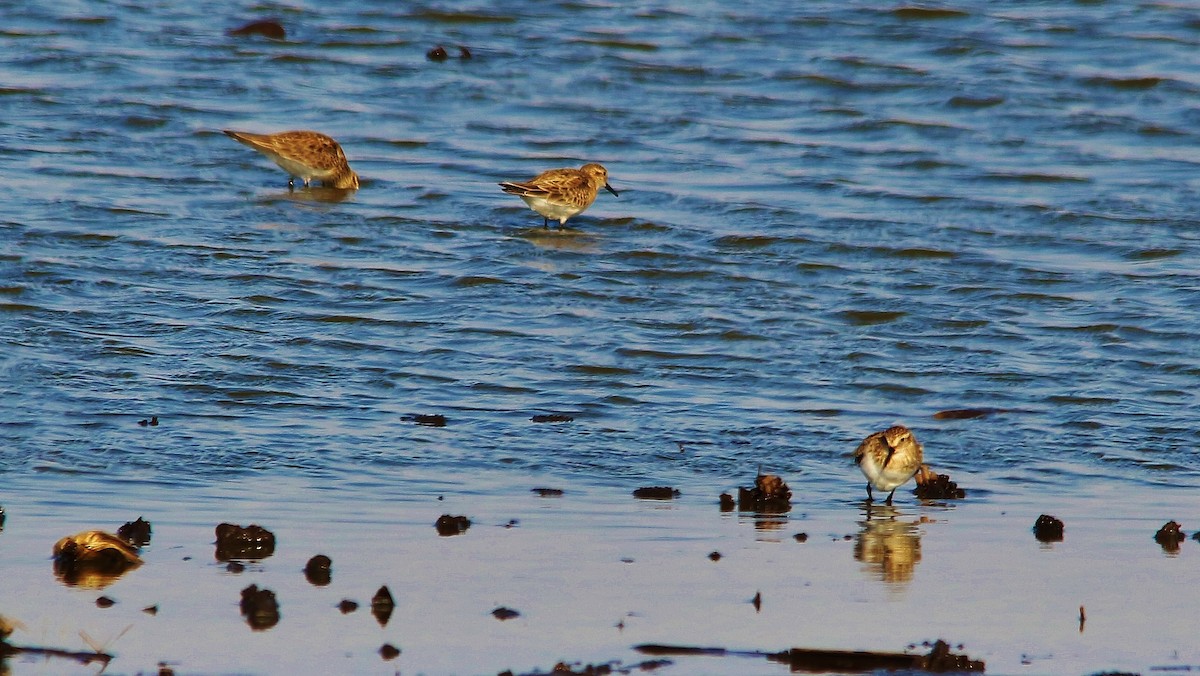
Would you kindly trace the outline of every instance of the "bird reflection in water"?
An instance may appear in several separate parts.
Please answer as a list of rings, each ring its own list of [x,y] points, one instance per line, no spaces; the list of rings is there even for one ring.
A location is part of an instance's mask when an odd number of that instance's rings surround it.
[[[858,523],[862,526],[855,540],[854,559],[864,564],[863,570],[887,583],[899,585],[907,583],[912,579],[916,566],[921,560],[919,520],[900,520],[901,512],[892,506],[868,502],[863,508],[865,520]]]

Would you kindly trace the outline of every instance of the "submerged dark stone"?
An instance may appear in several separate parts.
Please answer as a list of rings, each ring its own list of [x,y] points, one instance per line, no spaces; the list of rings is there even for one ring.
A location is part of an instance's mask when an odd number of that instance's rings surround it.
[[[440,536],[452,536],[464,533],[471,526],[471,521],[465,516],[456,516],[444,514],[439,517],[435,523],[435,528]]]
[[[325,555],[319,554],[312,557],[307,563],[304,569],[305,576],[309,583],[315,586],[327,586],[331,581],[331,558]]]
[[[283,26],[279,22],[271,20],[260,20],[248,23],[238,28],[229,31],[227,35],[234,36],[245,36],[260,35],[267,38],[277,40],[282,40],[286,38],[286,32]]]
[[[634,490],[632,495],[636,498],[643,499],[669,500],[679,497],[681,494],[679,490],[671,487],[663,486],[656,486],[652,487],[642,487]]]
[[[965,497],[965,490],[961,489],[948,475],[936,473],[926,465],[922,465],[914,477],[916,484],[913,494],[920,499],[960,499]]]
[[[497,607],[490,613],[497,619],[503,621],[516,618],[521,615],[518,611],[505,607]]]
[[[441,414],[411,414],[402,416],[402,420],[409,422],[414,422],[420,425],[434,427],[445,427],[447,423],[447,418]]]
[[[371,603],[371,611],[373,615],[382,627],[386,626],[395,608],[395,601],[390,591],[386,585],[382,585],[373,597]]]
[[[1173,553],[1178,551],[1182,542],[1186,539],[1186,533],[1181,530],[1181,525],[1173,520],[1164,524],[1156,533],[1154,537],[1155,541],[1159,543],[1165,551]]]
[[[1042,542],[1058,542],[1064,540],[1064,531],[1065,527],[1062,521],[1050,515],[1041,514],[1035,522],[1033,529],[1036,539]]]
[[[540,414],[531,416],[531,421],[537,423],[546,423],[571,422],[574,420],[573,416],[562,414]]]
[[[150,543],[152,530],[151,524],[139,516],[135,521],[126,523],[118,529],[117,534],[132,546],[137,547],[144,547]]]
[[[276,625],[280,619],[279,605],[273,592],[253,584],[241,590],[240,610],[248,625],[256,631],[266,630]]]
[[[790,511],[791,507],[790,499],[792,494],[786,482],[776,475],[760,474],[756,478],[755,485],[751,488],[739,487],[737,504],[739,510],[763,513],[784,513]]]
[[[389,643],[383,644],[379,650],[380,655],[383,660],[388,661],[393,660],[401,654],[401,650]]]
[[[274,534],[270,531],[260,526],[253,524],[244,528],[239,525],[223,523],[216,527],[216,547],[215,558],[220,561],[228,561],[232,559],[265,559],[274,553],[276,542]]]
[[[548,488],[534,488],[530,491],[541,497],[560,497],[564,495],[564,491],[562,489]]]

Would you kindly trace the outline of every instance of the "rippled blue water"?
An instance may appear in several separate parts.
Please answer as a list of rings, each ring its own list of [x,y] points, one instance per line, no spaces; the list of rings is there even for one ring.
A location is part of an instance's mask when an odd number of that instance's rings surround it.
[[[762,468],[813,478],[831,500],[859,500],[863,488],[844,456],[865,434],[898,421],[913,427],[936,467],[993,478],[1015,491],[1200,485],[1195,452],[1200,348],[1197,343],[1200,81],[1195,69],[1200,13],[1185,3],[958,3],[946,11],[882,3],[496,3],[31,3],[8,12],[0,36],[0,171],[6,184],[0,239],[0,465],[6,476],[88,473],[164,486],[208,485],[232,476],[356,477],[370,472],[512,470],[611,486],[651,480],[710,484]],[[365,185],[344,202],[288,189],[273,163],[220,134],[226,128],[266,131],[313,128],[338,138]],[[589,161],[605,163],[620,198],[605,194],[563,234],[541,232],[541,219],[495,184]],[[227,36],[226,30],[268,16],[288,27],[287,40]],[[971,407],[1005,410],[982,420],[934,420],[935,411]],[[474,58],[431,62],[424,54],[436,45],[468,45]],[[446,428],[416,426],[406,414],[445,414]],[[569,424],[532,424],[536,413],[572,414]]]
[[[657,453],[697,441],[682,470],[706,474],[762,462],[785,471],[827,466],[870,430],[900,419],[921,430],[935,459],[980,468],[1046,462],[1098,465],[1133,479],[1194,481],[1197,280],[1195,262],[1197,80],[1192,68],[1200,21],[1186,6],[1055,3],[1004,9],[983,3],[942,12],[863,4],[548,5],[528,14],[500,4],[390,6],[62,4],[27,7],[4,28],[2,169],[9,187],[2,238],[4,469],[123,472],[139,467],[178,481],[239,471],[347,471],[381,462],[554,468],[598,480],[678,471]],[[274,165],[219,134],[221,128],[322,130],[340,139],[367,185],[347,202],[326,203],[287,193]],[[494,183],[588,160],[605,162],[622,197],[603,195],[566,236],[542,236],[536,216]],[[268,15],[291,29],[286,41],[225,36],[225,30]],[[1019,410],[984,422],[933,424],[932,412],[970,406]],[[437,44],[470,46],[474,59],[429,62],[424,53]],[[447,414],[447,429],[423,430],[400,420],[408,412]],[[574,425],[552,430],[527,422],[532,412],[574,413]],[[154,413],[165,422],[152,435],[132,423]]]

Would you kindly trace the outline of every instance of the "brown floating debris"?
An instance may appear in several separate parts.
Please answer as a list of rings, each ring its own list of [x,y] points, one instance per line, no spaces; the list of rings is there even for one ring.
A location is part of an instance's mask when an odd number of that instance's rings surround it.
[[[359,604],[353,600],[347,599],[343,599],[337,606],[340,612],[344,614],[348,614],[357,610]]]
[[[383,584],[373,597],[371,603],[371,611],[373,615],[382,627],[387,625],[395,606],[395,601],[387,586]]]
[[[143,419],[138,421],[138,425],[143,427],[148,426],[159,426],[159,421],[157,416],[153,416],[149,419]]]
[[[414,422],[420,425],[435,427],[445,427],[447,422],[446,416],[440,414],[409,414],[401,417],[401,421]]]
[[[642,487],[634,490],[632,495],[636,498],[643,499],[670,500],[678,497],[681,495],[680,491],[671,487],[663,486],[656,486],[652,487]]]
[[[530,491],[541,497],[561,497],[564,493],[563,489],[549,488],[534,488]]]
[[[648,660],[636,664],[626,665],[614,660],[610,662],[597,664],[588,664],[560,662],[554,665],[550,672],[533,671],[517,675],[511,669],[501,672],[496,676],[602,676],[610,674],[629,674],[637,672],[650,672],[672,664],[671,660]]]
[[[1082,604],[1079,608],[1079,632],[1083,633],[1086,621],[1086,615],[1085,608]]]
[[[99,596],[95,602],[96,606],[103,609],[112,607],[116,602],[115,600],[110,597],[104,596]]]
[[[18,655],[40,656],[46,658],[61,658],[78,662],[83,665],[89,665],[95,662],[101,665],[101,673],[114,657],[97,649],[91,652],[77,652],[48,648],[21,646],[9,643],[8,638],[16,628],[25,628],[22,622],[0,616],[0,669],[5,674],[9,673],[4,659],[11,656]]]
[[[999,413],[1006,412],[1002,409],[982,408],[980,409],[956,409],[940,411],[932,415],[934,419],[945,420],[968,419],[980,418]]]
[[[240,611],[247,623],[252,629],[259,631],[270,629],[278,623],[280,618],[279,606],[273,591],[264,588],[260,589],[257,585],[252,584],[241,591]]]
[[[53,546],[54,572],[66,584],[98,589],[112,583],[126,571],[141,565],[142,561],[133,548],[121,537],[103,531],[91,530],[62,538]]]
[[[275,537],[272,532],[254,523],[246,527],[227,523],[222,523],[216,527],[216,547],[215,558],[220,561],[228,561],[232,559],[263,559],[273,555],[276,543]]]
[[[226,566],[226,571],[233,574],[239,574],[245,571],[245,565],[237,561],[229,561]]]
[[[457,535],[464,533],[470,527],[471,523],[470,519],[463,515],[455,516],[448,514],[444,514],[439,517],[435,523],[435,527],[439,535],[445,537]]]
[[[1186,533],[1181,530],[1181,525],[1173,520],[1164,524],[1156,533],[1154,537],[1155,541],[1159,543],[1166,552],[1173,553],[1178,551],[1182,542],[1186,539]]]
[[[443,61],[447,59],[448,55],[444,47],[439,45],[427,52],[426,56],[428,60],[437,61]]]
[[[401,650],[398,648],[388,643],[384,643],[379,650],[379,653],[383,660],[388,661],[393,660],[401,654]]]
[[[158,611],[158,605],[151,605],[153,606],[148,606],[142,609],[142,612],[152,616],[156,615]]]
[[[730,493],[722,493],[719,497],[719,504],[721,512],[726,512],[733,511],[736,507],[736,502]]]
[[[738,487],[738,510],[771,513],[781,513],[790,511],[791,507],[790,501],[791,491],[783,479],[775,475],[759,473],[756,478],[754,488]]]
[[[965,491],[962,489],[945,474],[938,474],[926,465],[923,464],[915,475],[916,485],[913,492],[916,497],[923,499],[960,499],[965,497]]]
[[[227,35],[234,36],[243,36],[260,35],[267,38],[277,40],[282,40],[286,38],[286,32],[283,26],[276,21],[270,20],[260,20],[248,23],[238,28],[229,31]]]
[[[132,522],[127,522],[118,529],[117,534],[127,542],[134,547],[144,547],[150,543],[152,530],[151,524],[139,516],[137,520]]]
[[[803,532],[794,535],[793,538],[796,542],[802,543],[807,542],[808,538],[808,534]]]
[[[490,613],[497,619],[503,621],[516,618],[520,616],[520,613],[516,610],[505,607],[497,607]]]
[[[761,612],[762,600],[762,596],[760,591],[756,591],[756,593],[751,602],[757,612]]]
[[[722,558],[722,554],[718,551],[713,550],[708,556],[709,559],[713,561],[718,561]]]
[[[331,581],[331,558],[323,554],[319,554],[312,557],[307,563],[304,569],[305,576],[308,582],[315,586],[327,586]]]
[[[1036,539],[1042,542],[1061,542],[1064,538],[1064,531],[1065,527],[1063,522],[1055,517],[1045,514],[1043,514],[1038,517],[1033,527],[1033,531]]]
[[[531,416],[531,421],[537,423],[547,423],[570,422],[574,420],[573,416],[562,414],[540,414]]]

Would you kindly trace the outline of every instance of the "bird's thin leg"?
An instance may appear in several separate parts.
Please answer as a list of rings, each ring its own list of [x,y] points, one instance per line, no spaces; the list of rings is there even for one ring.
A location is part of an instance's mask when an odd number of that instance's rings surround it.
[[[893,490],[889,495],[885,502],[885,505],[891,506],[894,495],[895,489],[893,489]]]
[[[872,488],[871,487],[870,483],[868,483],[866,487],[868,498],[867,502],[873,502]]]
[[[548,217],[544,217],[544,223],[543,227],[544,229],[548,229]]]

